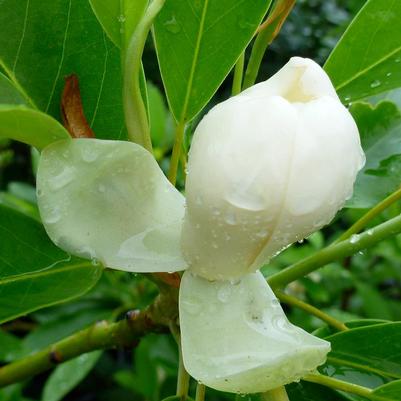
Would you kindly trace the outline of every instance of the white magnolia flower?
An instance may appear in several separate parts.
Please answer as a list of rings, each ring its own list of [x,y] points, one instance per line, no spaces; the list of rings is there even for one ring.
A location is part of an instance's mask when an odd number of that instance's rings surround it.
[[[298,379],[324,362],[331,345],[290,324],[273,293],[258,269],[286,246],[307,236],[329,222],[351,194],[355,178],[364,161],[357,128],[350,114],[340,102],[325,72],[311,60],[294,58],[273,77],[214,107],[202,120],[195,132],[189,157],[189,172],[186,185],[186,199],[168,182],[151,154],[135,143],[87,139],[64,140],[48,146],[42,153],[38,171],[38,196],[40,212],[47,231],[52,240],[63,249],[77,256],[99,259],[106,267],[135,272],[169,272],[187,269],[182,278],[179,304],[184,364],[190,374],[208,386],[225,391],[247,393],[266,391]]]

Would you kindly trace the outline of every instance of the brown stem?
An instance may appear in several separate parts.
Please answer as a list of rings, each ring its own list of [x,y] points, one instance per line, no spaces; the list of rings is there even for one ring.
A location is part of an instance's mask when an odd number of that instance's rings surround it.
[[[73,73],[65,78],[65,84],[61,101],[61,112],[63,123],[65,127],[73,138],[94,138],[95,135],[88,123],[84,114],[80,92],[78,76]]]

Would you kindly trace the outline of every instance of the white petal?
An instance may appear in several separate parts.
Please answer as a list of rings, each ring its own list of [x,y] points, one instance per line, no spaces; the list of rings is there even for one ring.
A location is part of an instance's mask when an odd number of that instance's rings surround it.
[[[97,259],[107,267],[134,272],[152,272],[182,270],[187,266],[181,255],[179,242],[184,211],[184,198],[166,179],[152,155],[139,145],[129,142],[86,139],[75,139],[57,142],[45,148],[41,155],[37,175],[37,188],[39,208],[46,230],[53,241],[64,250],[78,256]]]
[[[184,364],[186,369],[194,378],[208,386],[223,391],[245,393],[263,392],[299,379],[323,363],[331,345],[326,341],[317,338],[290,323],[287,319],[278,301],[261,273],[257,272],[246,275],[237,283],[222,281],[211,282],[195,276],[188,270],[182,278],[179,301],[181,334]]]
[[[182,245],[184,255],[192,269],[199,275],[208,279],[234,279],[256,270],[285,247],[317,230],[329,222],[351,194],[356,176],[364,161],[357,127],[349,112],[340,102],[325,72],[311,60],[294,58],[272,78],[216,106],[205,116],[196,129],[189,156],[187,181],[186,185],[187,207],[183,228]]]

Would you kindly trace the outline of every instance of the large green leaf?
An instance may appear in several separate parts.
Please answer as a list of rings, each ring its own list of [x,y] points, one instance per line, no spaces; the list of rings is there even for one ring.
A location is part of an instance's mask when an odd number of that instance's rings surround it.
[[[121,67],[119,51],[110,41],[103,31],[91,9],[88,1],[56,0],[2,0],[0,4],[0,65],[12,81],[26,93],[33,105],[57,118],[60,116],[60,98],[65,76],[74,73],[79,76],[84,110],[88,120],[98,137],[116,139],[125,138],[125,132],[121,96]]]
[[[376,376],[380,376],[386,379],[397,379],[401,378],[401,353],[395,350],[401,350],[401,322],[386,323],[356,328],[327,337],[326,339],[331,342],[332,350],[329,355],[327,363],[335,369],[354,369],[360,372]]]
[[[330,401],[345,401],[348,399],[336,391],[326,387],[312,383],[301,381],[303,382],[297,383],[293,383],[286,386],[286,388],[290,401],[321,401],[325,400]]]
[[[401,20],[401,2],[397,0],[369,0],[361,10],[350,25],[325,64],[325,68],[331,78],[338,93],[342,100],[348,103],[378,93],[401,86],[401,36],[400,32]]]
[[[90,3],[95,14],[105,31],[116,46],[122,48],[126,46],[133,32],[144,12],[148,2],[148,0],[89,0]]]
[[[0,104],[10,104],[14,105],[19,104],[25,104],[26,102],[24,97],[7,77],[0,72]]]
[[[401,399],[401,380],[398,380],[382,386],[378,388],[373,391],[373,395],[394,401],[400,401]]]
[[[42,112],[22,106],[18,106],[0,105],[0,138],[7,138],[17,140],[23,142],[41,149],[58,140],[71,138],[63,126],[50,116]]]
[[[197,114],[212,96],[237,60],[242,51],[250,41],[257,27],[267,10],[270,2],[266,0],[253,0],[251,7],[249,1],[241,0],[221,0],[217,1],[205,0],[167,0],[156,20],[154,33],[161,72],[170,106],[174,115],[177,120],[189,120]]]
[[[38,222],[7,207],[0,205],[0,319],[0,323],[37,309],[74,298],[88,291],[98,280],[102,272],[102,267],[81,259],[71,257],[51,243],[42,227]]]
[[[50,376],[45,385],[41,401],[59,401],[69,392],[85,378],[95,365],[101,355],[102,351],[95,351],[90,353],[81,355],[80,356],[57,367]]]
[[[354,196],[347,204],[348,207],[368,208],[374,205],[399,187],[401,180],[401,160],[399,156],[401,153],[401,114],[394,103],[386,101],[382,101],[375,108],[367,103],[355,103],[350,109],[357,123],[360,132],[362,144],[366,155],[366,163],[363,169],[359,172],[354,189]]]

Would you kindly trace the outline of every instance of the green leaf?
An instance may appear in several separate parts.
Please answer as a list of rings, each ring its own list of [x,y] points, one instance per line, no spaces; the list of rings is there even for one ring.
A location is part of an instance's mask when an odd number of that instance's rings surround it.
[[[0,204],[0,293],[2,301],[0,305],[0,323],[7,321],[40,308],[68,300],[84,294],[97,282],[101,275],[102,268],[82,259],[74,258],[57,248],[48,238],[41,224],[30,218]]]
[[[286,386],[288,396],[291,401],[321,401],[325,400],[334,401],[345,401],[348,399],[336,391],[324,386],[319,385],[312,383],[305,382],[301,381],[300,383],[293,383]]]
[[[255,31],[270,5],[270,1],[262,0],[253,0],[251,8],[248,1],[221,0],[217,1],[204,0],[190,1],[167,0],[156,20],[154,33],[161,72],[171,110],[177,120],[190,120],[200,111],[212,96],[231,69],[244,49],[252,38]]]
[[[80,86],[84,111],[88,121],[98,138],[119,139],[126,137],[121,96],[121,71],[120,52],[111,42],[103,31],[91,9],[88,1],[56,0],[2,0],[0,4],[1,23],[0,28],[0,65],[13,83],[27,94],[30,104],[58,119],[60,118],[60,98],[64,83],[64,77],[73,73],[77,74],[80,80]]]
[[[373,395],[386,398],[390,400],[391,401],[397,401],[401,400],[401,380],[397,380],[382,386],[381,386],[373,391]]]
[[[334,370],[354,369],[360,372],[389,379],[397,379],[401,378],[401,353],[396,351],[401,349],[401,322],[394,323],[386,323],[356,328],[329,336],[326,339],[331,342],[332,350],[328,357],[328,364],[332,366]]]
[[[71,138],[64,127],[53,118],[46,114],[39,111],[22,106],[18,106],[0,105],[0,138],[8,138],[23,142],[36,147],[42,149],[51,143],[61,139]]]
[[[59,401],[83,380],[96,364],[102,353],[102,351],[97,351],[82,355],[72,360],[64,363],[55,369],[50,376],[45,385],[42,396],[41,401]]]
[[[158,88],[148,81],[147,85],[147,89],[149,105],[149,111],[151,134],[153,144],[157,147],[163,148],[172,144],[174,140],[174,135],[173,130],[169,129],[168,124],[168,119],[172,117],[169,113],[165,104],[163,96]]]
[[[400,33],[401,17],[401,2],[397,0],[369,0],[361,10],[350,25],[331,54],[325,65],[325,69],[329,75],[341,99],[346,103],[360,99],[401,86],[401,37]]]
[[[366,155],[366,163],[363,169],[359,172],[354,189],[354,197],[347,203],[347,207],[367,208],[374,205],[398,188],[401,181],[401,160],[399,156],[401,153],[401,114],[395,104],[387,101],[382,101],[375,108],[367,103],[355,103],[350,110],[358,126],[361,138],[362,146]]]
[[[89,0],[92,7],[93,11],[107,34],[116,46],[122,48],[126,47],[130,38],[134,31],[147,6],[148,0]]]
[[[0,72],[0,104],[26,104],[26,101],[23,96],[8,78]]]
[[[15,336],[4,331],[0,330],[0,361],[4,362],[8,362],[13,359],[13,356],[21,351],[22,347],[21,343],[21,339]]]

